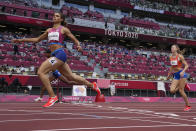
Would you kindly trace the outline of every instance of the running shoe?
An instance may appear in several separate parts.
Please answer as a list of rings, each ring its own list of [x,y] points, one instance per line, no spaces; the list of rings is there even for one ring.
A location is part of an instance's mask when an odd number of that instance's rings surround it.
[[[185,89],[188,91],[190,91],[190,87],[186,82]]]
[[[191,110],[191,106],[185,106],[184,111],[190,111]]]
[[[98,87],[96,82],[91,83],[93,84],[93,89],[98,93],[96,94],[101,95],[101,91]]]
[[[39,97],[33,100],[36,102],[40,102],[44,99]]]
[[[55,102],[59,101],[58,100],[57,96],[53,97],[50,97],[48,101],[45,105],[42,106],[44,107],[49,107],[55,104]]]

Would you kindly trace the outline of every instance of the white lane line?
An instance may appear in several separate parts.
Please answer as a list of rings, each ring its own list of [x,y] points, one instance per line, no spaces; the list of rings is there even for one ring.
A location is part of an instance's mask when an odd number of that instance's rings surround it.
[[[99,116],[100,118],[109,119],[114,119],[127,120],[134,120],[148,122],[158,123],[167,124],[183,124],[181,123],[169,122],[165,121],[151,120],[146,120],[142,118],[142,119],[127,117],[118,117],[104,116]]]
[[[34,115],[41,115],[45,113],[30,113],[28,114],[0,114],[0,116],[21,116]]]
[[[50,115],[58,115],[56,114],[65,115],[72,115],[75,113],[71,112],[62,113],[64,112],[60,113],[62,112],[45,112],[31,113],[31,111],[27,110],[29,111],[21,110],[10,110],[13,112],[17,112],[17,111],[21,112],[21,111],[29,113],[27,114],[22,113],[12,114],[7,114],[3,113],[2,115],[0,112],[0,116],[12,116],[16,115],[16,116],[18,115],[19,116],[23,115],[21,116],[36,115],[47,115],[45,114]],[[79,112],[76,114],[88,114],[89,116],[92,115],[97,115],[98,117],[98,114],[122,114],[120,115],[124,114],[127,115],[127,112]],[[131,116],[128,118],[162,118],[161,116],[157,117],[158,116],[148,117],[131,117]],[[179,116],[183,118],[188,118],[190,117],[191,118],[195,116]],[[168,113],[171,115],[172,117],[172,113]],[[158,114],[160,113],[156,113],[154,114]],[[175,113],[174,116],[176,116]]]
[[[144,107],[148,108],[149,106],[149,108],[154,107],[170,108],[177,107],[175,108],[183,106],[183,103],[181,103],[177,105],[174,103],[163,103],[157,104],[159,103],[154,104],[148,103],[140,103],[136,105],[135,103],[127,103],[123,104],[117,103],[118,104],[112,103],[104,103],[100,105],[104,105],[119,106],[124,106],[129,107],[131,108],[132,106],[137,107]],[[27,103],[29,102],[25,103],[8,103],[4,102],[6,103],[0,103],[0,107],[2,105],[8,105],[8,106],[12,104],[16,105],[16,107],[20,107],[20,105],[24,105],[26,107],[33,106],[37,107],[35,106],[42,106],[40,105],[44,104],[44,102],[42,103]],[[56,103],[56,105],[55,103],[56,107],[63,107],[63,105],[68,105],[72,106],[70,105],[85,104],[98,104],[96,103],[66,103],[60,104]],[[192,106],[196,105],[196,103],[191,103]]]
[[[144,109],[149,109],[147,108],[152,109],[152,108],[155,109],[159,109],[159,108],[163,110],[167,109],[165,110],[167,110],[171,109],[169,110],[173,110],[181,108],[181,106],[177,107],[173,106],[174,105],[166,107],[164,105],[163,107],[159,106],[144,106],[140,105],[142,106],[134,106],[134,108],[136,108],[141,109],[139,108]],[[78,109],[75,105],[85,105],[90,106],[94,106],[98,107],[96,106],[103,107],[100,105],[92,104],[78,103],[76,104],[69,104],[68,103],[69,107],[65,107],[61,106],[60,107],[56,106],[55,109],[68,109],[66,110],[70,109],[74,109],[78,110]],[[33,107],[25,106],[23,107],[19,106],[17,107],[13,107],[16,108],[24,108],[22,109],[27,108],[27,109],[30,108],[31,109],[35,108],[38,109],[36,108],[40,109],[44,109],[39,106],[40,107]],[[133,107],[131,106],[132,107],[127,107],[127,104],[125,108],[127,108],[131,109]],[[73,107],[70,106],[74,105]],[[55,108],[50,108],[53,109]]]
[[[94,115],[90,115],[82,113],[66,113],[52,112],[47,112],[47,114],[68,114],[73,115],[88,116],[93,117],[97,119],[97,117],[101,118],[99,117],[105,117],[107,116],[100,116]],[[32,112],[39,112],[41,111],[33,110],[7,110],[10,111],[17,111]],[[168,117],[156,115],[148,114],[148,115],[156,117],[167,118],[171,118],[173,117]],[[144,113],[138,112],[140,113],[136,112],[125,112],[127,113],[131,113],[142,114],[147,115]],[[117,111],[121,111],[122,113],[122,110],[119,110],[120,109],[128,109],[126,108],[120,107],[116,108],[118,109]],[[94,107],[97,109],[103,109],[102,106],[97,106],[99,107]],[[161,123],[163,121],[150,121],[153,122],[157,122]],[[122,117],[115,117],[119,119],[121,118],[122,119],[125,119]],[[134,120],[138,120],[143,121],[139,119],[134,119]],[[196,122],[194,121],[192,120],[192,122]],[[107,108],[106,108],[107,110],[109,109]],[[112,117],[107,117],[109,118],[110,118]],[[182,120],[184,119],[179,119]],[[187,121],[186,118],[185,120]],[[177,123],[172,123],[175,124]],[[110,108],[109,110],[111,110]],[[136,110],[135,108],[134,110]],[[41,112],[43,112],[42,110]],[[113,116],[112,118],[114,118]],[[189,121],[191,121],[190,119]]]
[[[191,120],[185,119],[178,117],[174,116],[176,117],[173,116],[177,114],[167,115],[169,116],[160,115],[162,116],[158,115],[152,113],[157,113],[153,111],[144,110],[136,109],[122,110],[118,110],[121,109],[128,109],[125,107],[126,108],[122,107],[111,107],[111,106],[99,108],[98,106],[97,108],[95,104],[94,104],[95,106],[91,108],[93,108],[102,109],[114,111],[118,111],[122,112],[131,113],[140,114],[144,115],[157,117],[164,118],[169,118],[178,120],[192,122],[196,122],[195,120]],[[84,106],[86,105],[84,104],[83,104]],[[166,113],[168,112],[163,112]],[[149,114],[150,113],[152,114]]]
[[[71,112],[73,113],[69,112],[65,113],[61,112],[48,112],[37,110],[4,110],[2,111],[16,112],[23,112],[32,113],[36,113],[51,114],[59,114],[64,115],[62,114],[71,115],[80,115],[80,116],[85,114],[86,115],[87,115],[88,114],[90,116],[91,115],[91,116],[94,114],[89,114],[87,113],[87,114],[83,113],[85,112],[77,113]],[[123,111],[119,112],[119,110],[117,111],[120,113],[128,113],[126,112],[121,112]],[[153,116],[157,117],[161,117],[162,116],[156,115]]]
[[[22,123],[26,122],[37,121],[53,121],[66,120],[87,120],[98,119],[96,118],[90,118],[92,117],[87,118],[83,118],[79,117],[80,118],[65,118],[51,119],[46,118],[48,119],[33,119],[19,120],[4,120],[0,121],[0,123],[14,122],[24,122]]]
[[[181,111],[183,112],[172,112],[174,113],[185,114],[189,114],[194,113],[192,114],[196,113],[196,112],[189,111],[187,112]]]
[[[51,112],[44,112],[47,114],[67,114],[77,116],[84,116],[96,119],[103,119],[101,118],[108,119],[118,119],[129,120],[133,120],[152,122],[156,123],[171,124],[181,124],[183,123],[166,122],[160,121],[150,120],[146,120],[142,118],[142,119],[135,118],[133,119],[134,118],[124,117],[116,117],[104,116],[96,115],[92,115],[81,113],[67,113]],[[24,121],[22,122],[27,121],[31,121],[42,120],[46,120],[44,119],[30,119],[28,120],[4,120],[0,121],[0,123],[5,122],[11,122],[16,121],[14,122]],[[49,120],[57,120],[55,119],[46,119]],[[11,110],[14,111],[18,111],[18,110]],[[29,110],[26,112],[30,112],[30,110]],[[25,112],[26,110],[22,110],[23,111]],[[62,117],[61,121],[63,119]],[[20,111],[21,111],[20,109],[19,112]],[[83,119],[82,117],[81,119]]]
[[[17,108],[2,108],[0,107],[1,108],[0,111],[9,110],[23,110],[23,109],[27,110],[31,109],[29,110],[80,110],[78,108],[76,109],[72,108],[74,109],[69,108],[71,109],[63,108],[27,108],[23,107]],[[83,108],[83,110],[84,110],[84,109]]]
[[[58,114],[63,115],[72,114],[70,113],[65,114],[63,113],[50,113],[44,112],[42,113],[35,113],[21,114],[0,114],[0,116],[23,116],[38,115],[57,115]],[[99,119],[99,115],[96,114],[126,114],[128,113],[117,112],[113,112],[115,113],[109,112],[110,113],[106,112],[80,112],[80,114],[84,113],[82,114],[88,114],[89,116],[93,116],[91,115],[95,116],[96,115]],[[134,118],[143,119],[141,118],[145,119],[143,118],[147,119],[156,118],[154,119],[159,118],[163,118],[161,117],[133,117],[129,116],[131,117],[125,117],[127,118],[131,118],[132,119]],[[189,118],[190,119],[191,118],[195,120],[196,120],[196,118],[192,118],[195,116],[181,116],[179,117],[185,118]]]
[[[16,112],[14,111],[21,112],[30,112],[31,113],[36,112],[34,113],[38,112],[39,113],[44,111],[40,110],[18,110],[12,109],[8,109],[3,111]]]
[[[120,107],[111,107],[113,106],[104,107],[100,108],[95,106],[96,107],[93,107],[91,108],[100,109],[113,111],[117,111],[125,113],[132,113],[145,115],[149,116],[150,115],[151,116],[158,117],[162,117],[164,116],[153,114],[156,112],[153,111],[141,109],[132,109]],[[165,113],[164,114],[165,116]]]
[[[102,116],[98,116],[92,115],[94,116],[89,115],[81,114],[81,116],[91,116],[88,118],[68,118],[52,119],[35,119],[19,120],[4,120],[0,121],[0,123],[11,122],[20,122],[35,121],[41,121],[45,120],[43,121],[48,120],[48,121],[53,120],[60,120],[75,119],[83,119],[81,120],[88,119],[97,119],[95,120],[102,119],[113,119],[128,120],[133,120],[138,121],[151,122],[155,123],[170,124],[182,124],[182,123],[166,122],[154,120],[146,120],[142,118],[141,119],[128,117],[118,117]]]
[[[107,103],[108,106],[108,104],[114,106],[124,106],[132,108],[132,106],[140,108],[138,107],[150,107],[148,108],[155,107],[162,107],[165,108],[163,107],[171,108],[176,107],[180,107],[184,104],[182,103],[177,103],[179,104],[173,103],[159,103],[161,104],[153,103],[154,104],[150,103],[138,103],[140,104],[132,103],[123,103],[125,104],[117,103]],[[24,105],[25,107],[29,107],[29,105],[32,106],[42,106],[40,105],[44,104],[44,102],[42,103],[36,103],[32,102],[32,103],[27,102],[25,103],[0,103],[0,107],[2,105],[8,105],[8,106],[12,104],[15,105],[17,106],[15,107],[21,106],[19,105]],[[72,103],[66,103],[60,104],[56,103],[55,105],[58,105],[55,107],[63,107],[63,105],[75,105]],[[191,103],[192,106],[196,105],[196,103]],[[102,104],[105,105],[106,105],[106,104]],[[80,102],[79,104],[81,104]]]
[[[146,126],[124,126],[118,127],[120,126],[116,127],[98,127],[84,128],[72,128],[58,129],[41,130],[33,130],[36,131],[65,131],[70,130],[68,131],[79,130],[91,130],[106,129],[120,129],[135,128],[150,128],[165,127],[192,127],[190,126],[195,127],[196,125],[192,125],[182,124],[180,125],[160,125]]]
[[[11,115],[32,115],[41,114],[39,115],[45,114],[43,115],[48,114],[54,115],[59,114],[66,115],[67,114],[71,114],[71,112],[63,113],[64,112],[60,113],[62,112],[57,113],[59,112],[54,113],[42,112],[38,113],[34,113],[24,114],[25,113],[21,114],[22,113],[14,114],[7,114],[3,113],[2,115],[0,112],[0,116]],[[128,113],[120,112],[77,112],[79,113],[83,114],[81,113],[86,114],[92,115],[95,114],[126,114]]]
[[[27,107],[23,107],[21,106],[19,107],[11,107],[15,109],[16,109],[20,108],[18,109],[25,109],[23,108],[28,109],[43,109],[43,108],[39,106],[40,107],[29,107],[31,106]],[[55,107],[56,110],[57,109],[77,109],[79,108],[74,106],[72,107]],[[54,109],[54,108],[52,108],[50,109]]]

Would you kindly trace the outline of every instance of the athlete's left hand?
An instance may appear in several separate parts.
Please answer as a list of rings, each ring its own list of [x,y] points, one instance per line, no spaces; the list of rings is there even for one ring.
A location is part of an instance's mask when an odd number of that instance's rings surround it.
[[[79,45],[78,47],[77,45],[77,49],[80,53],[82,51],[82,47]]]
[[[182,72],[184,71],[180,72],[180,76],[183,77],[184,76],[184,72]]]

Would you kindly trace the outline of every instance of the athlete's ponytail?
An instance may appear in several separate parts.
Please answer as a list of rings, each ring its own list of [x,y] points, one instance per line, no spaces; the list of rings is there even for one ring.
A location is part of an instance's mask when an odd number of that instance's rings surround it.
[[[177,53],[183,55],[186,51],[186,49],[182,49],[184,50],[177,50]]]

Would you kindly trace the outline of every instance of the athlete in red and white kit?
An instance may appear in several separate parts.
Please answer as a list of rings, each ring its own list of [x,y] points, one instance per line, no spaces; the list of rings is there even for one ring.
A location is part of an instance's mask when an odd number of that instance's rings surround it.
[[[170,61],[171,65],[170,70],[168,74],[168,78],[167,78],[168,80],[173,72],[173,79],[171,84],[170,91],[172,93],[176,93],[178,90],[179,92],[183,98],[186,104],[185,109],[184,107],[184,111],[189,111],[191,108],[190,104],[188,100],[188,98],[185,92],[184,91],[185,86],[186,88],[187,77],[188,77],[186,73],[185,72],[188,68],[189,67],[186,61],[183,56],[183,53],[178,46],[179,45],[172,45],[171,49],[172,55],[170,57]],[[182,68],[182,65],[184,65],[184,68]]]

